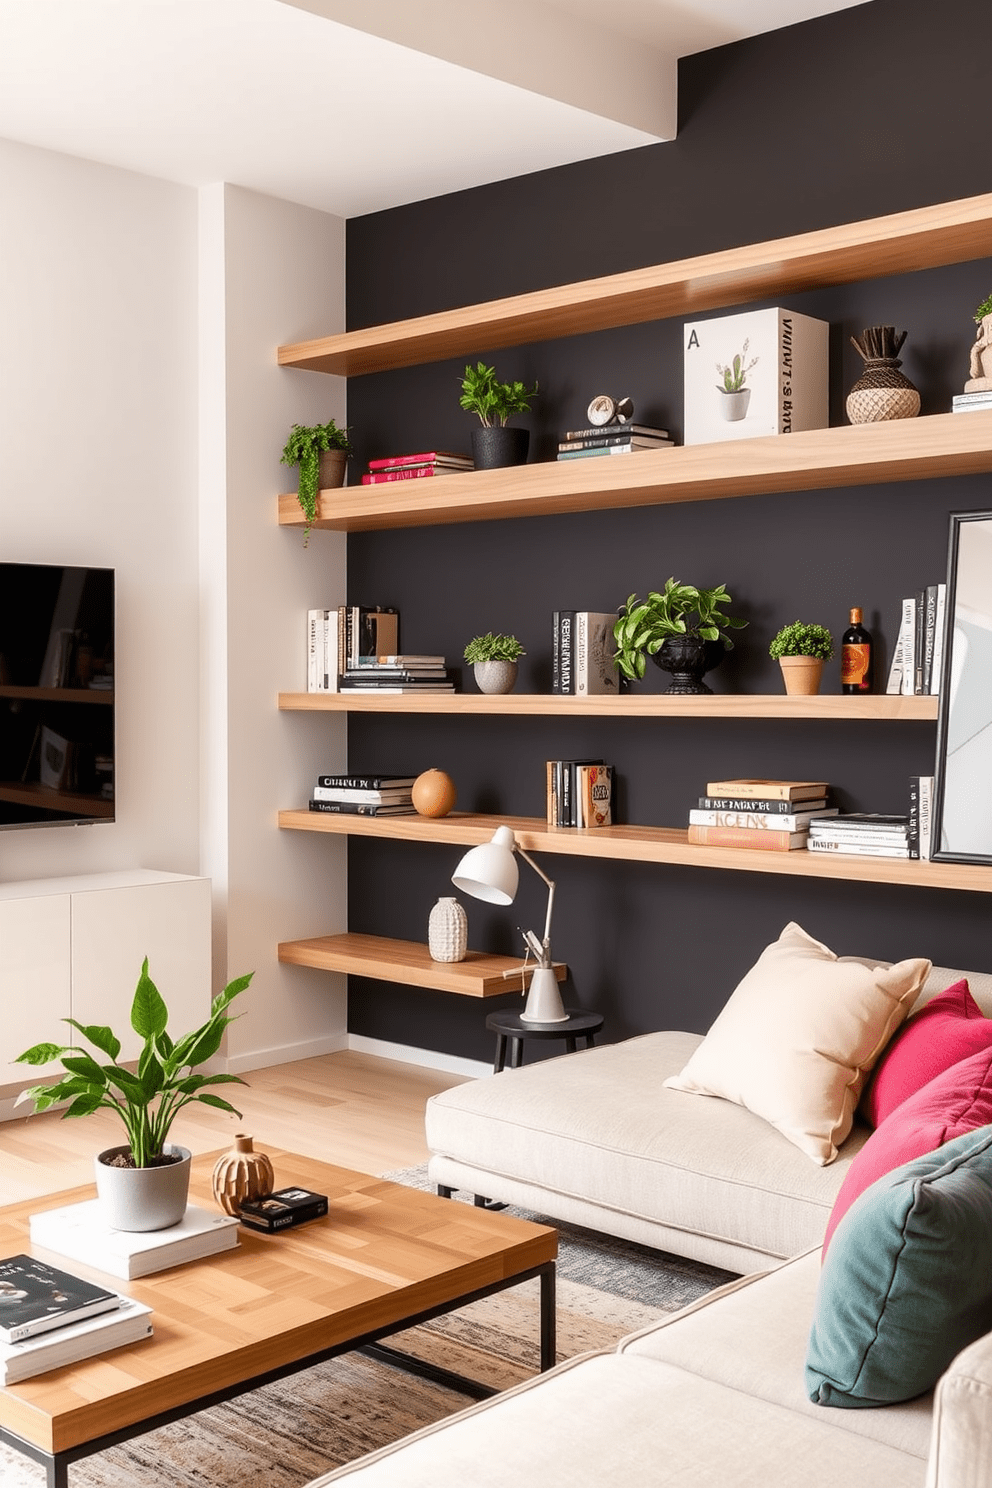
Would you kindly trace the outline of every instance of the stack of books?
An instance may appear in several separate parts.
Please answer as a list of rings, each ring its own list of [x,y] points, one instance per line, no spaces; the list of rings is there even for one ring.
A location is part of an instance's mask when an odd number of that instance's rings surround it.
[[[444,656],[393,653],[380,656],[361,656],[343,672],[339,685],[340,692],[367,692],[394,694],[424,692],[435,693],[455,691],[454,686],[447,673]]]
[[[426,451],[369,461],[369,470],[361,479],[363,485],[369,485],[469,471],[475,468],[471,457],[447,451]]]
[[[900,627],[892,658],[886,688],[886,694],[916,695],[939,694],[943,662],[943,642],[945,625],[946,583],[931,584],[903,600]]]
[[[91,1200],[41,1212],[30,1218],[30,1234],[32,1243],[115,1276],[132,1280],[234,1248],[238,1245],[238,1220],[220,1211],[189,1203],[180,1223],[163,1230],[146,1232],[126,1232],[111,1228],[103,1219],[99,1200]]]
[[[992,409],[992,389],[957,395],[952,398],[952,412],[959,413]]]
[[[395,607],[343,605],[333,608],[309,609],[307,619],[307,691],[312,692],[338,692],[342,675],[361,661],[395,655],[399,649],[399,615]]]
[[[632,454],[640,451],[675,447],[667,430],[639,424],[617,424],[566,431],[558,446],[557,460]]]
[[[0,1384],[8,1386],[151,1335],[150,1308],[26,1255],[20,1254],[0,1260]]]
[[[417,776],[371,774],[330,774],[320,775],[309,803],[309,810],[319,812],[379,816],[416,814],[412,801],[412,788]]]
[[[838,815],[837,809],[828,806],[829,784],[822,781],[793,781],[752,779],[748,778],[708,782],[706,795],[699,798],[698,806],[689,812],[688,842],[697,844],[740,848],[763,851],[787,851],[806,848],[817,818],[830,819]]]
[[[832,821],[811,824],[808,845],[809,851],[827,853],[833,852],[861,856],[908,858],[912,855],[910,849],[910,824],[908,816],[865,813],[846,813],[836,815]]]
[[[600,760],[549,760],[547,764],[547,823],[552,826],[586,828],[612,825],[613,766]]]
[[[613,660],[617,648],[612,631],[617,619],[617,612],[579,612],[567,610],[553,612],[552,656],[552,693],[560,695],[599,696],[619,693],[619,673]]]

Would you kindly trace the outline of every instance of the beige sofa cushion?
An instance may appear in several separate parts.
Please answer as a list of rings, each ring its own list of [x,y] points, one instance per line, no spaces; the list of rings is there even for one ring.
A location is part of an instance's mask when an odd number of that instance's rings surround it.
[[[601,1488],[615,1482],[629,1488],[794,1488],[801,1482],[815,1483],[817,1488],[851,1488],[852,1483],[869,1483],[874,1488],[923,1488],[925,1463],[882,1444],[833,1429],[826,1422],[800,1415],[646,1357],[594,1355],[473,1409],[315,1481],[311,1488],[353,1478],[365,1488],[502,1488],[531,1483],[543,1488]]]
[[[861,1437],[868,1437],[923,1460],[928,1454],[931,1429],[933,1392],[903,1404],[872,1409],[838,1409],[812,1404],[805,1391],[804,1366],[820,1271],[820,1250],[811,1251],[760,1277],[753,1276],[706,1296],[688,1309],[623,1341],[620,1351],[694,1370],[704,1377]]]
[[[919,957],[892,965],[839,956],[790,922],[741,981],[684,1069],[666,1082],[670,1088],[728,1099],[762,1116],[816,1163],[832,1163],[849,1132],[864,1082],[884,1046],[907,1015],[932,967],[930,961]]]
[[[832,1205],[851,1159],[870,1133],[858,1126],[839,1161],[827,1169],[817,1166],[762,1119],[739,1105],[664,1088],[666,1078],[682,1067],[700,1042],[699,1035],[666,1031],[555,1058],[448,1089],[429,1100],[426,1113],[426,1136],[430,1150],[480,1170],[539,1187],[545,1194],[594,1199],[604,1215],[600,1227],[610,1231],[608,1210],[749,1247],[766,1257],[787,1257],[821,1242]],[[499,1184],[480,1191],[500,1197]]]

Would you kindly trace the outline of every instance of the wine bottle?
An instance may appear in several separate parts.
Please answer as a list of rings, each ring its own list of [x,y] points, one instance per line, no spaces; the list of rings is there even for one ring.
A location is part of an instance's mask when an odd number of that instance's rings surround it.
[[[872,689],[872,658],[873,648],[872,637],[862,624],[863,610],[859,607],[851,607],[849,614],[849,627],[842,636],[841,679],[842,693],[847,694],[870,693]]]

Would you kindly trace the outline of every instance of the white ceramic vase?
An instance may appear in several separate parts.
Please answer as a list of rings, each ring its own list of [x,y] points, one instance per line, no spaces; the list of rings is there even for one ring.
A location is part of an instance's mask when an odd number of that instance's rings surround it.
[[[453,897],[441,897],[430,912],[428,928],[428,947],[432,959],[439,962],[456,962],[465,958],[467,947],[467,917],[463,906]]]

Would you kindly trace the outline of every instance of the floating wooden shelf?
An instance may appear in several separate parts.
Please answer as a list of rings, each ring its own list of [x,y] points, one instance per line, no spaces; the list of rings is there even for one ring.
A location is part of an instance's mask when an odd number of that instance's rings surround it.
[[[426,945],[358,933],[346,933],[280,943],[277,958],[283,963],[311,967],[480,998],[494,997],[522,991],[521,957],[490,955],[469,950],[462,961],[450,963],[437,962],[432,959]],[[567,968],[564,963],[554,963],[557,981],[565,980]]]
[[[433,843],[453,847],[488,842],[498,825],[509,825],[524,850],[595,858],[819,878],[992,893],[992,869],[978,865],[810,853],[806,850],[778,852],[689,845],[685,829],[625,825],[584,830],[548,827],[541,819],[456,813],[437,820],[416,815],[385,818],[334,815],[300,810],[280,811],[278,821],[280,828]]]
[[[738,305],[819,287],[870,279],[986,257],[992,250],[992,193],[762,243],[740,247],[387,324],[279,347],[280,365],[354,376],[599,330]]]
[[[281,711],[348,713],[425,713],[435,715],[484,715],[637,718],[791,718],[831,720],[936,720],[939,700],[936,696],[853,695],[820,695],[812,697],[746,694],[671,696],[665,694],[586,697],[520,693],[497,695],[470,693],[439,694],[283,693],[278,696]]]
[[[76,704],[112,705],[114,701],[114,694],[112,690],[105,689],[44,687],[4,684],[0,686],[0,698],[29,700],[39,702],[54,702]]]
[[[320,492],[315,527],[335,530],[360,531],[614,509],[926,479],[992,471],[992,410],[889,421],[637,453],[621,458],[545,462],[497,470],[485,470]],[[294,492],[279,495],[279,525],[303,527],[306,523]]]

